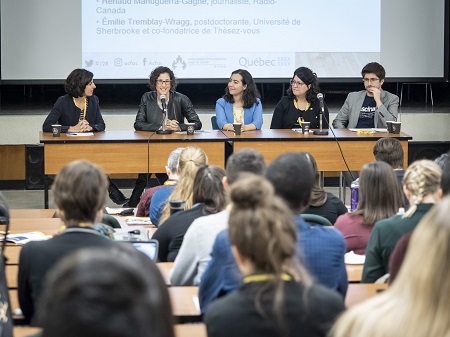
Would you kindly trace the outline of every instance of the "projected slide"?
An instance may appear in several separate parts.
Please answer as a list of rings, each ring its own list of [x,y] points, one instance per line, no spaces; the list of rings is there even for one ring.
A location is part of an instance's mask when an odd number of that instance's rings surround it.
[[[94,72],[97,79],[130,79],[146,77],[155,66],[164,65],[172,68],[178,78],[225,78],[234,69],[241,68],[248,69],[256,78],[279,78],[290,77],[297,66],[309,66],[321,77],[359,77],[361,68],[369,61],[380,61],[380,0],[320,0],[316,1],[290,0],[82,0],[82,66]]]

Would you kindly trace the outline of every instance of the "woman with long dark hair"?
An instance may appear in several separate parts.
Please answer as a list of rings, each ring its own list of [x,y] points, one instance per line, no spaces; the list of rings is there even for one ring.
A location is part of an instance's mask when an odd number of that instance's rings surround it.
[[[317,95],[320,91],[317,76],[311,69],[304,67],[299,67],[295,72],[290,82],[290,86],[286,92],[287,95],[282,97],[275,108],[270,128],[273,129],[284,129],[301,128],[302,122],[310,122],[310,129],[319,129],[319,125],[321,108]],[[324,104],[323,124],[323,128],[328,128],[329,114],[326,104]]]
[[[217,100],[216,105],[216,113],[217,123],[220,129],[227,131],[233,131],[233,123],[242,123],[241,132],[261,129],[263,123],[262,114],[262,105],[259,97],[259,93],[253,78],[247,70],[239,69],[233,71],[230,78],[223,97]]]

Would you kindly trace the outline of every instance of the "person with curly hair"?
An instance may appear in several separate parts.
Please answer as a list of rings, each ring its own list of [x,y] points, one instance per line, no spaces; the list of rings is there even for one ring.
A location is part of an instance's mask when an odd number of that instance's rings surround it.
[[[287,96],[283,96],[276,106],[274,111],[270,128],[273,129],[284,129],[301,128],[301,122],[310,122],[310,129],[318,129],[320,121],[319,117],[321,110],[320,104],[317,95],[320,91],[317,76],[311,69],[304,67],[299,67],[295,72],[290,82],[290,86],[286,92]],[[323,128],[329,128],[329,112],[327,107],[324,103]]]

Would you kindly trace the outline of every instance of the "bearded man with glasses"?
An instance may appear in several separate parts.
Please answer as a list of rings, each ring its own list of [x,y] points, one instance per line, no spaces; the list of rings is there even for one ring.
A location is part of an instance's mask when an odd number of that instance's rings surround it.
[[[399,97],[381,89],[385,79],[385,70],[382,65],[376,62],[371,62],[364,67],[361,72],[365,89],[361,91],[349,93],[342,107],[333,122],[333,127],[338,128],[386,128],[386,121],[397,121],[399,101]]]

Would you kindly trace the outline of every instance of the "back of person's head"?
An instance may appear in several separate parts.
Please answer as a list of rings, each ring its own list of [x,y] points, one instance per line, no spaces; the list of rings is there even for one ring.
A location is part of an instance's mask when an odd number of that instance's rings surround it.
[[[350,337],[365,336],[369,337],[388,336],[406,336],[411,337],[434,336],[448,336],[450,329],[450,300],[450,281],[450,218],[448,212],[450,208],[450,198],[446,197],[441,203],[435,205],[422,219],[412,234],[407,251],[398,275],[395,280],[386,291],[348,310],[341,317],[334,326],[331,336],[336,337]]]
[[[404,153],[403,149],[399,140],[394,138],[384,137],[386,138],[380,138],[375,144],[373,149],[373,153],[376,161],[381,161],[385,162],[390,165],[394,169],[403,169]]]
[[[411,206],[405,214],[406,218],[410,216],[416,211],[418,205],[422,203],[424,198],[435,194],[440,187],[440,182],[442,171],[440,167],[435,163],[433,161],[424,159],[413,162],[406,171],[403,180],[404,187],[408,191],[407,195]]]
[[[83,69],[75,69],[70,73],[66,79],[65,84],[65,89],[66,93],[76,98],[84,95],[84,91],[86,87],[93,79],[93,73],[87,70]]]
[[[230,242],[237,250],[242,257],[250,261],[252,268],[251,274],[274,274],[271,285],[276,287],[276,294],[274,298],[278,296],[278,301],[274,301],[274,311],[280,323],[283,319],[280,298],[283,297],[282,278],[283,272],[298,280],[302,280],[307,287],[310,283],[309,276],[299,265],[296,259],[296,229],[293,215],[283,199],[276,196],[272,184],[263,177],[248,173],[238,183],[231,186],[230,193],[231,207],[228,229]],[[257,303],[259,298],[254,299]]]
[[[294,72],[292,79],[292,81],[296,75],[305,85],[310,86],[306,93],[306,99],[309,103],[316,101],[317,95],[320,91],[319,84],[316,73],[315,73],[310,69],[306,67],[298,67]],[[295,94],[294,96],[292,89],[290,85],[286,92],[289,97],[294,98]]]
[[[52,190],[55,204],[59,210],[59,214],[67,226],[77,225],[82,222],[88,222],[95,223],[100,212],[104,207],[106,201],[108,182],[105,174],[99,166],[90,162],[81,160],[72,162],[64,166],[56,177],[52,186]]]
[[[281,155],[271,162],[267,169],[266,177],[274,186],[276,194],[281,197],[286,201],[293,212],[300,213],[308,206],[312,189],[315,181],[314,172],[306,152],[290,152]]]
[[[314,157],[309,153],[307,153],[307,156],[310,162],[314,172],[315,179],[314,180],[314,184],[311,193],[311,197],[309,203],[310,206],[318,207],[323,205],[327,200],[327,194],[321,186],[320,181],[320,174],[318,168],[317,163]]]
[[[363,216],[363,224],[372,225],[379,220],[384,219],[396,214],[403,204],[401,188],[394,171],[392,167],[383,161],[378,161],[365,164],[362,169],[359,179],[359,199],[357,208],[353,214],[359,214]]]
[[[445,164],[448,160],[449,155],[448,153],[444,153],[438,157],[434,160],[435,163],[441,167],[442,170],[445,165]]]
[[[441,181],[441,188],[444,196],[445,195],[449,195],[450,193],[450,161],[448,158],[443,166]]]
[[[92,248],[80,250],[62,259],[47,275],[38,312],[38,321],[43,328],[42,337],[98,337],[144,337],[149,336],[174,337],[171,305],[166,285],[156,265],[145,255],[138,251],[132,246],[127,243],[108,248]]]
[[[385,71],[384,67],[380,64],[376,62],[371,62],[364,66],[364,67],[361,72],[363,78],[365,74],[370,74],[370,73],[374,74],[381,80],[385,79]]]
[[[225,176],[225,172],[223,169],[216,166],[208,166],[206,165],[199,168],[194,180],[193,195],[193,203],[203,203],[203,211],[205,215],[218,213],[224,209],[227,203],[225,190],[223,186],[222,180]]]
[[[181,153],[179,158],[178,167],[179,180],[173,191],[169,197],[168,201],[173,200],[183,200],[184,202],[185,210],[192,208],[193,202],[193,189],[194,179],[198,169],[202,166],[208,164],[208,159],[206,154],[199,146],[187,146]],[[164,208],[160,221],[160,223],[164,222],[170,215],[170,202],[167,202]]]
[[[177,148],[171,152],[168,158],[168,162],[167,166],[171,172],[171,173],[176,174],[177,174],[177,169],[181,152],[185,149],[183,148]]]
[[[233,153],[228,159],[226,165],[226,171],[227,181],[229,185],[233,184],[238,178],[240,174],[244,172],[253,173],[259,175],[264,175],[266,170],[266,164],[264,158],[261,153],[255,150],[251,149],[243,149]]]

